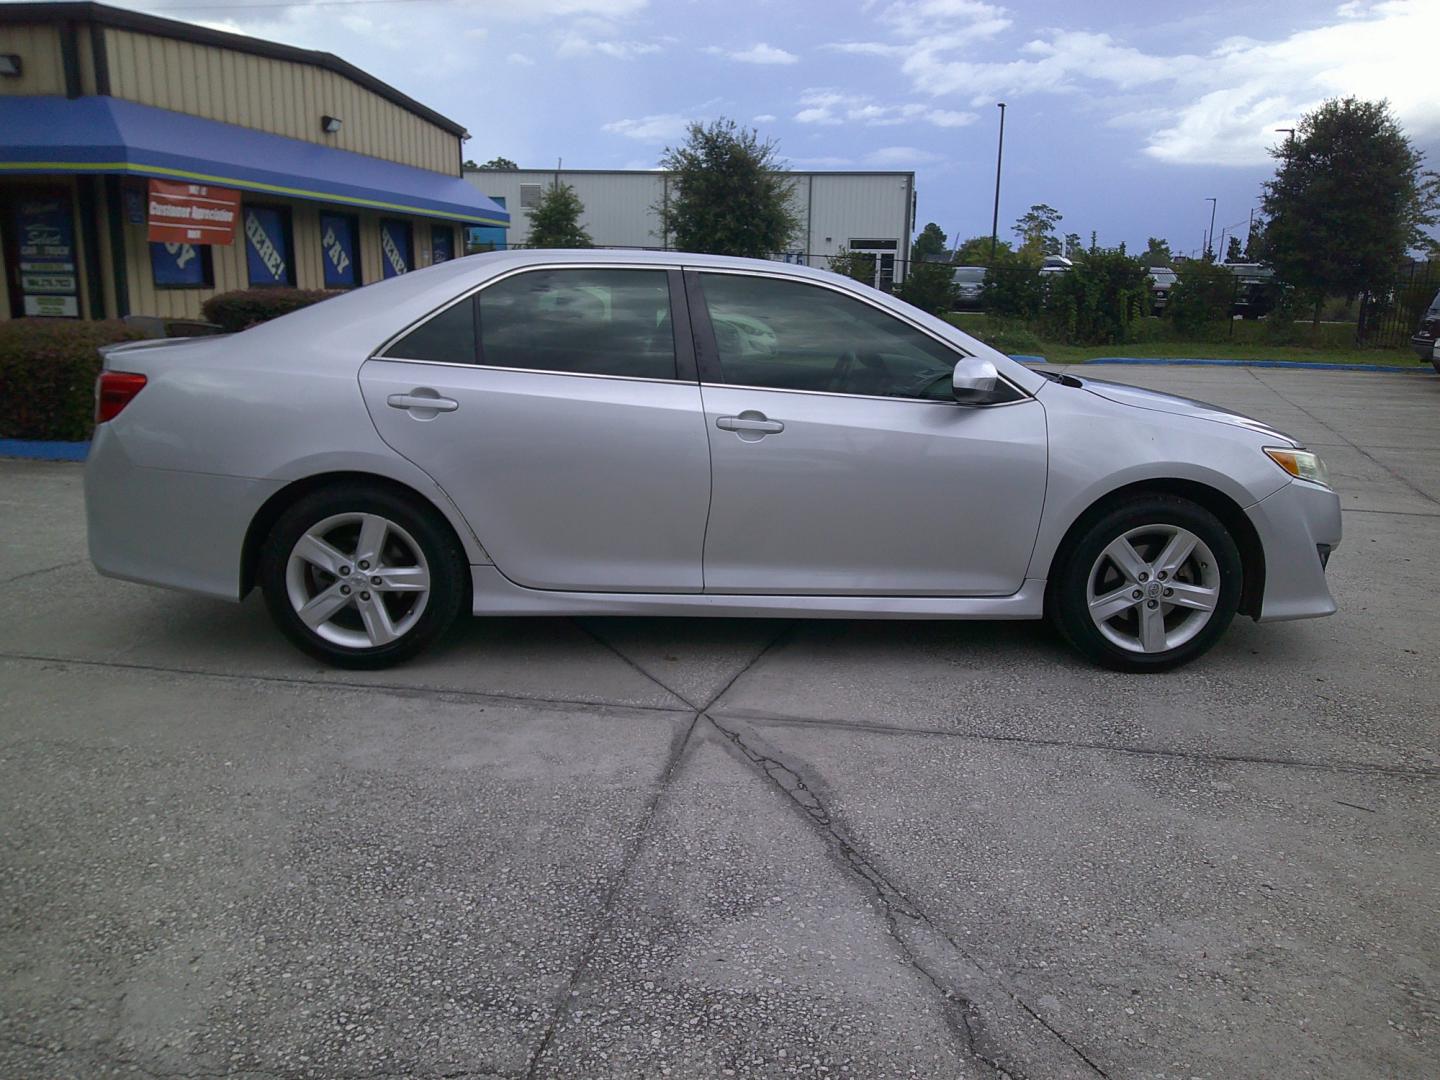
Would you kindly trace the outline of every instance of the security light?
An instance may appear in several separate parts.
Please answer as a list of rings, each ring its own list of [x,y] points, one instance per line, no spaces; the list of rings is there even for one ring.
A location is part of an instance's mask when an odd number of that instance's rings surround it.
[[[22,73],[22,66],[21,57],[17,54],[0,54],[0,77],[19,77]]]
[[[330,115],[323,115],[321,119],[322,128],[325,133],[334,134],[340,130],[342,123],[341,119]]]

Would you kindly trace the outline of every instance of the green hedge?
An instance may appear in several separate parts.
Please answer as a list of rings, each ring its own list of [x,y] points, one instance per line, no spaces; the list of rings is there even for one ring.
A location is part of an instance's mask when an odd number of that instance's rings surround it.
[[[333,291],[286,288],[258,288],[233,291],[217,295],[205,301],[202,307],[204,318],[230,332],[237,332],[338,295]]]
[[[93,429],[94,387],[102,363],[97,348],[106,344],[143,338],[144,334],[118,321],[91,322],[32,318],[0,322],[0,437],[22,439],[75,441],[88,439]]]

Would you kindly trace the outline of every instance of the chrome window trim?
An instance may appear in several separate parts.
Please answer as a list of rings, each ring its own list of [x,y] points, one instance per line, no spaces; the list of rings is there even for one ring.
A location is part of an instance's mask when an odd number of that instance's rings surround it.
[[[747,276],[787,281],[826,289],[864,304],[881,313],[900,322],[927,337],[942,347],[962,357],[974,357],[972,353],[940,337],[930,330],[911,319],[848,289],[823,281],[817,281],[788,274],[752,269],[685,266],[686,271],[692,270],[702,275]],[[798,390],[724,383],[701,385],[732,386],[739,388],[798,393],[814,393],[837,397],[860,397],[891,401],[912,401],[959,405],[963,407],[993,407],[1014,404],[1017,402],[1004,402],[983,406],[967,406],[957,402],[936,402],[932,399],[892,397],[888,396],[848,394],[841,392]],[[998,371],[997,377],[1026,400],[1035,396]]]
[[[367,362],[371,361],[457,368],[475,371],[488,371],[635,382],[653,383],[691,387],[697,386],[696,382],[674,378],[662,378],[577,372],[548,369],[522,368],[493,365],[461,363],[386,356],[376,353],[367,357]]]
[[[1033,399],[1020,388],[1004,380],[1022,396],[1010,401],[976,404],[935,399],[847,393],[843,392],[759,386],[744,384],[701,382],[701,388],[742,390],[769,393],[800,394],[844,400],[866,400],[919,405],[929,405],[970,410],[986,408],[1000,408],[1027,403]]]

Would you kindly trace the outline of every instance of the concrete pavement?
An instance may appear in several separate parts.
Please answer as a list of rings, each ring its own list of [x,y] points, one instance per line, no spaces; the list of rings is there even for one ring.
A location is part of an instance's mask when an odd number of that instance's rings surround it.
[[[1341,612],[1330,620],[1261,626],[1238,621],[1209,658],[1170,676],[1130,678],[1085,667],[1038,624],[613,619],[472,621],[438,650],[399,670],[364,674],[323,669],[287,647],[254,597],[239,607],[99,579],[86,562],[77,466],[0,462],[0,1076],[472,1077],[491,1076],[1337,1077],[1440,1074],[1440,740],[1435,554],[1440,546],[1440,379],[1386,374],[1086,366],[1080,375],[1137,383],[1233,406],[1301,436],[1326,458],[1347,510],[1345,539],[1329,571]]]

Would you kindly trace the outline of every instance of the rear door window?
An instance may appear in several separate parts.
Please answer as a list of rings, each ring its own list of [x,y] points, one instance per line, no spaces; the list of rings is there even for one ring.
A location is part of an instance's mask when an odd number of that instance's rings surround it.
[[[572,374],[661,379],[676,378],[676,354],[667,275],[664,270],[636,269],[577,268],[528,271],[504,279],[478,293],[481,363],[490,366]]]

